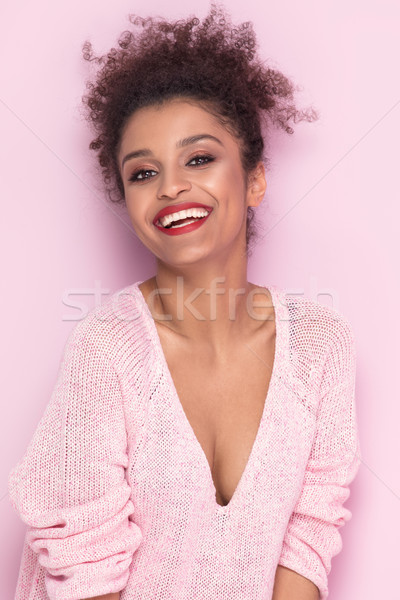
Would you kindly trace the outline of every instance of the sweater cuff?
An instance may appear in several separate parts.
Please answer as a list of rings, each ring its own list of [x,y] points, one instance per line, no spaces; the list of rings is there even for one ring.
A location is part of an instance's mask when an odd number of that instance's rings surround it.
[[[113,489],[106,495],[82,505],[64,509],[57,509],[46,514],[36,514],[34,519],[30,520],[27,535],[27,543],[38,556],[38,561],[45,570],[45,585],[50,600],[78,600],[120,591],[125,588],[129,577],[129,567],[132,561],[133,554],[140,544],[142,537],[140,529],[130,518],[134,510],[128,483],[124,480],[121,485]]]

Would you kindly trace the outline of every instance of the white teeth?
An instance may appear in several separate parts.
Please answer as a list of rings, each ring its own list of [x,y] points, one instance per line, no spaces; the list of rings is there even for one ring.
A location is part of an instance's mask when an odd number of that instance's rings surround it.
[[[194,222],[196,222],[196,219],[192,219],[188,221],[187,222],[175,225],[171,225],[171,228],[179,228],[185,226]]]
[[[195,217],[197,218],[204,217],[208,215],[208,211],[206,209],[198,208],[189,208],[191,209],[182,210],[178,212],[169,214],[161,218],[160,221],[161,225],[164,227],[168,226],[171,223],[175,221],[191,217]]]

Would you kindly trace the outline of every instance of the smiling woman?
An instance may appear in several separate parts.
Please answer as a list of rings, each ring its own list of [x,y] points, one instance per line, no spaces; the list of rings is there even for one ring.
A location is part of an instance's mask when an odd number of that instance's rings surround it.
[[[97,136],[90,146],[96,151],[111,201],[123,202],[138,238],[157,260],[154,276],[128,285],[94,310],[71,331],[53,395],[25,455],[8,477],[11,501],[28,527],[15,600],[80,600],[93,597],[110,600],[327,600],[331,558],[341,550],[340,528],[352,515],[344,505],[360,462],[355,406],[355,342],[351,326],[340,313],[306,298],[293,298],[276,286],[262,287],[247,280],[249,242],[254,238],[253,217],[266,192],[266,160],[261,124],[276,125],[291,133],[290,121],[315,118],[314,111],[297,111],[293,101],[293,86],[283,74],[269,68],[255,55],[256,39],[250,22],[234,28],[224,11],[214,7],[202,23],[196,17],[177,22],[131,17],[132,31],[122,33],[117,48],[96,59],[89,44],[84,47],[85,57],[99,67],[84,99]]]
[[[268,167],[269,158],[264,154],[263,125],[267,132],[273,125],[293,134],[293,124],[302,120],[313,121],[318,117],[314,108],[298,110],[293,99],[295,85],[279,71],[271,68],[256,53],[257,41],[250,21],[233,27],[228,16],[222,9],[213,5],[208,16],[201,22],[195,17],[175,22],[169,22],[160,18],[130,16],[132,30],[124,31],[119,38],[118,46],[103,56],[96,57],[89,41],[84,46],[84,58],[99,67],[95,81],[88,81],[88,93],[84,100],[87,108],[87,118],[98,134],[90,147],[97,152],[106,187],[112,201],[124,203],[124,187],[117,157],[124,127],[132,115],[142,107],[159,106],[170,98],[190,99],[215,117],[220,124],[234,136],[239,144],[243,171],[248,175],[261,160]],[[247,251],[256,235],[253,209],[249,207],[247,213]]]
[[[258,165],[253,177],[251,186],[247,186],[238,141],[206,108],[189,98],[166,99],[162,104],[138,109],[126,122],[121,136],[118,159],[124,191],[124,200],[134,228],[139,238],[162,263],[178,265],[191,265],[192,274],[197,268],[204,269],[199,263],[206,257],[216,265],[220,262],[219,273],[223,274],[227,266],[226,252],[245,253],[246,208],[257,206],[263,198],[266,185],[262,162]],[[179,245],[172,240],[177,235],[181,236]]]

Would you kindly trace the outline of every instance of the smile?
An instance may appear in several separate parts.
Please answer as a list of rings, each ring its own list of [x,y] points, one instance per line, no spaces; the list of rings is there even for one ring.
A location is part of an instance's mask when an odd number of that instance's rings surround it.
[[[158,212],[152,222],[159,230],[168,235],[178,235],[190,232],[199,227],[205,222],[212,211],[211,207],[197,203],[192,203],[187,202],[177,205],[168,206]]]

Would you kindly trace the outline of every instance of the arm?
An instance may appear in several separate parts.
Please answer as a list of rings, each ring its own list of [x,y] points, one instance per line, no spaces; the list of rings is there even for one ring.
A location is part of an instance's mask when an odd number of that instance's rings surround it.
[[[316,585],[308,579],[288,568],[278,565],[275,576],[275,580],[272,600],[293,600],[294,598],[297,600],[320,600],[319,591]]]
[[[319,590],[320,600],[326,600],[328,593],[328,576],[330,572],[332,557],[339,553],[342,548],[342,540],[339,530],[351,517],[351,512],[343,506],[350,494],[349,485],[355,476],[361,461],[356,419],[355,396],[355,377],[356,367],[355,342],[351,327],[345,320],[340,318],[334,321],[330,342],[326,352],[320,385],[316,421],[315,435],[305,471],[302,490],[295,505],[287,527],[278,564],[292,570],[315,584]],[[279,570],[277,574],[277,591],[282,586],[289,586],[289,578],[295,577]]]
[[[43,577],[49,600],[76,600],[111,594],[111,599],[126,586],[133,555],[141,540],[142,533],[130,516],[135,512],[125,471],[128,465],[126,424],[120,382],[108,353],[110,341],[95,322],[89,328],[83,320],[73,332],[66,345],[55,388],[49,403],[23,458],[10,474],[8,483],[11,502],[28,528],[26,539],[31,550],[37,555],[38,577]]]

